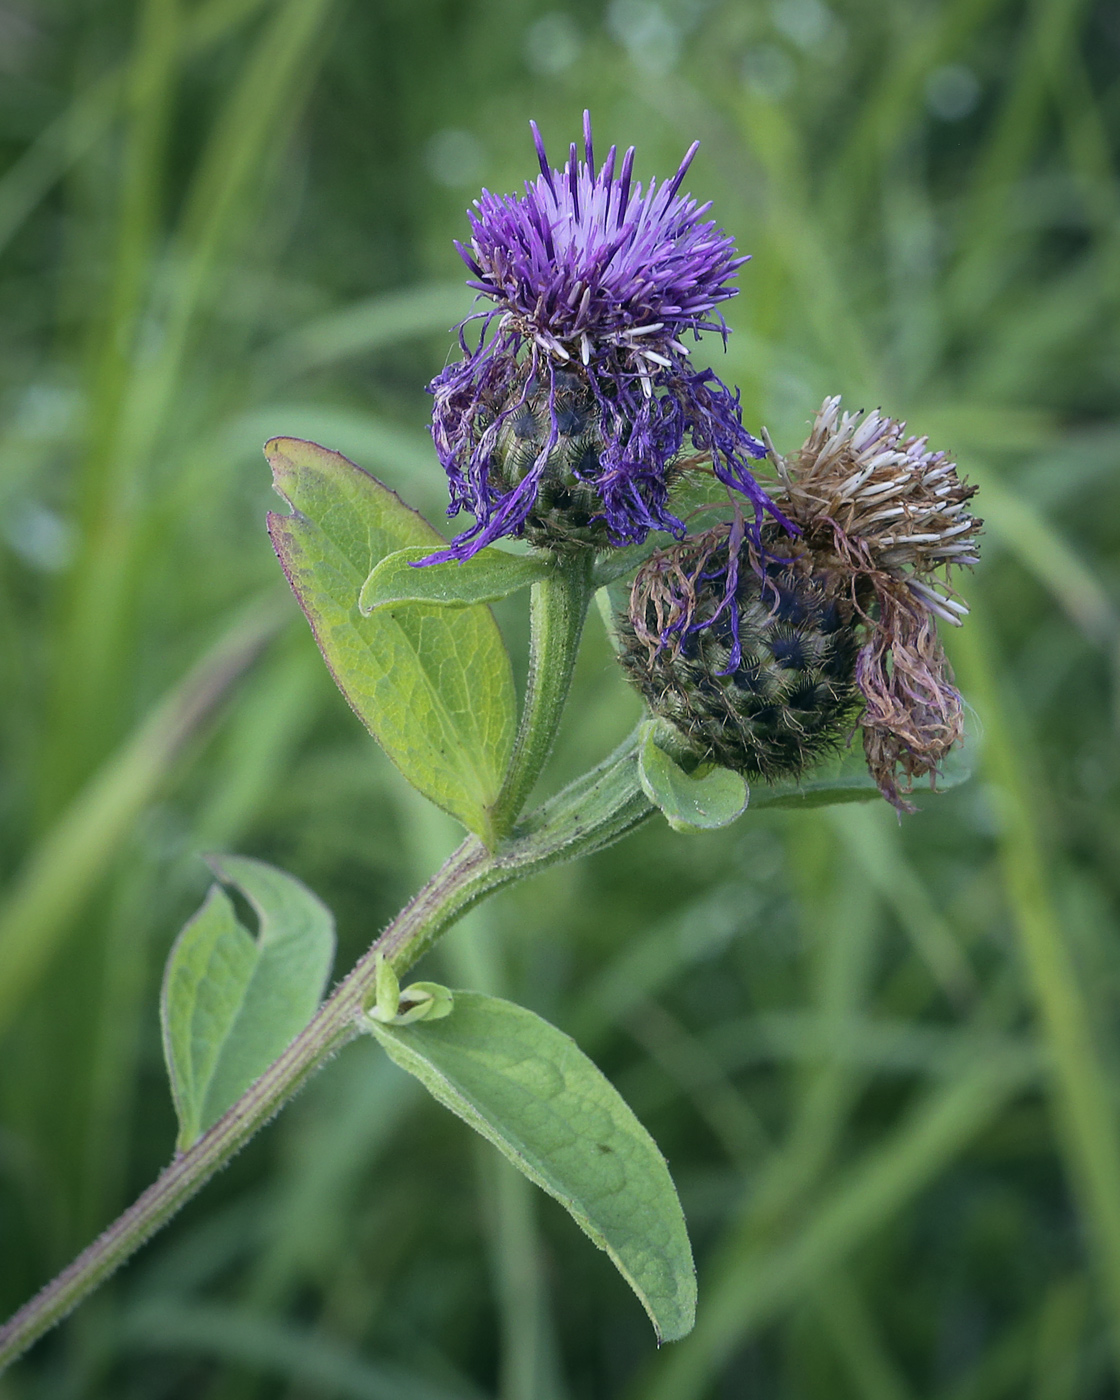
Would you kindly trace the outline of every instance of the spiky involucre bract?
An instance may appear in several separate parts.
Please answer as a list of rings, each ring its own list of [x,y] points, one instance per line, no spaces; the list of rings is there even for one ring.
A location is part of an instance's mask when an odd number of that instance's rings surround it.
[[[855,676],[859,639],[852,605],[828,573],[814,572],[810,557],[796,545],[786,549],[787,559],[762,561],[724,525],[654,555],[639,572],[633,588],[629,615],[619,619],[622,665],[657,715],[672,722],[694,759],[714,761],[745,774],[770,780],[798,777],[843,744],[852,731],[861,700]],[[753,555],[746,567],[735,569],[733,600],[728,594],[729,552],[738,548]]]
[[[537,466],[542,452],[546,455],[532,503],[523,525],[523,534],[532,544],[562,551],[569,547],[608,547],[613,541],[596,485],[604,446],[600,411],[586,380],[577,373],[559,372],[546,383],[530,380],[514,412],[506,415],[494,445],[490,469],[491,482],[502,492],[513,492]],[[670,486],[684,467],[696,460],[675,458],[666,464],[663,473],[666,486]]]

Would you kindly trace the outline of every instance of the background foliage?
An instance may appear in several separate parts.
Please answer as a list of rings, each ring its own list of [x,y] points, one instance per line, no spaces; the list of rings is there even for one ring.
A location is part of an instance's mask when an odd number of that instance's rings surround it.
[[[409,791],[335,693],[279,575],[262,527],[271,498],[259,444],[275,433],[316,438],[353,456],[439,522],[444,488],[425,432],[426,383],[449,351],[447,328],[468,306],[451,240],[478,185],[511,190],[531,169],[530,114],[558,158],[590,105],[599,145],[637,143],[641,176],[670,171],[695,135],[704,142],[689,182],[750,253],[721,375],[742,387],[746,422],[790,449],[825,392],[906,416],[980,481],[989,534],[953,659],[985,734],[983,775],[898,825],[887,808],[748,815],[727,831],[685,838],[654,821],[613,850],[498,897],[446,940],[425,975],[511,996],[568,1029],[603,1064],[670,1158],[698,1249],[701,1323],[693,1339],[657,1354],[637,1301],[572,1225],[366,1043],[351,1049],[117,1280],[0,1382],[0,1397],[304,1397],[699,1400],[703,1396],[877,1400],[1058,1400],[1115,1395],[1120,1339],[1120,1151],[1117,1120],[1118,664],[1120,195],[1115,178],[1120,28],[1114,6],[1082,0],[574,0],[551,10],[530,0],[5,0],[0,7],[0,876],[0,1307],[14,1309],[155,1175],[175,1137],[159,1052],[156,985],[170,941],[208,879],[199,851],[234,849],[290,868],[337,911],[344,969],[452,845],[452,824]],[[638,711],[593,624],[551,786],[607,753]],[[517,602],[498,609],[517,659],[524,650]]]

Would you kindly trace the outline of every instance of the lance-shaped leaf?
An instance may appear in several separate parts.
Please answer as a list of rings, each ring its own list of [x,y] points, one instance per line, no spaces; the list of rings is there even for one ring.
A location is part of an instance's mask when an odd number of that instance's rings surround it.
[[[359,598],[359,606],[363,614],[407,603],[428,603],[436,606],[458,608],[497,601],[550,575],[555,570],[550,560],[540,557],[512,555],[494,547],[485,548],[463,562],[452,560],[417,567],[433,551],[428,546],[397,551],[378,562],[364,583]]]
[[[861,751],[822,775],[819,770],[798,781],[785,779],[766,786],[757,785],[752,796],[752,811],[777,808],[803,810],[832,805],[880,800],[881,793],[868,771]]]
[[[869,773],[857,736],[849,750],[831,764],[811,771],[799,782],[787,780],[767,786],[757,785],[752,793],[751,810],[782,808],[797,810],[854,802],[867,802],[881,799],[881,793]],[[952,750],[942,764],[936,782],[937,792],[947,792],[971,778],[979,741],[969,721],[963,744]],[[920,797],[922,789],[916,787],[914,795]]]
[[[275,439],[265,446],[278,492],[294,507],[292,515],[269,514],[269,530],[279,558],[337,684],[355,712],[405,776],[420,791],[489,842],[492,834],[489,811],[498,793],[512,746],[515,720],[515,696],[509,657],[490,611],[476,606],[450,612],[438,606],[407,604],[362,617],[357,597],[371,570],[385,557],[409,546],[434,551],[445,541],[392,491],[341,455],[295,439]]]
[[[639,771],[642,788],[646,795],[662,812],[673,829],[679,831],[715,829],[727,825],[741,815],[746,808],[750,794],[747,784],[740,774],[722,767],[706,765],[693,773],[687,772],[656,743],[657,724],[651,724],[645,730],[639,752]]]
[[[635,1291],[661,1340],[675,1340],[692,1330],[696,1295],[694,1267],[683,1213],[663,1156],[616,1090],[570,1038],[532,1012],[501,999],[470,991],[455,991],[452,1011],[446,1018],[403,1026],[382,1025],[370,1018],[366,1024],[396,1062],[420,1080],[433,1096],[499,1149],[523,1173],[562,1204],[596,1245],[605,1250]]]
[[[333,919],[329,910],[297,879],[261,862],[241,856],[209,857],[214,873],[243,893],[258,915],[259,931],[255,940],[239,921],[231,901],[219,884],[212,886],[199,912],[186,924],[172,948],[165,971],[161,1000],[161,1018],[165,1056],[180,1127],[177,1146],[184,1150],[220,1118],[309,1022],[320,1002],[333,962],[335,943]]]

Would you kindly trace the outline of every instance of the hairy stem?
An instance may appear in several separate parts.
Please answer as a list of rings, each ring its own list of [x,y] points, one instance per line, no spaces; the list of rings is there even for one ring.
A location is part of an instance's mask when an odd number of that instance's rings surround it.
[[[0,1330],[0,1367],[6,1365],[110,1275],[254,1135],[320,1066],[358,1033],[357,1021],[374,989],[374,950],[368,952],[283,1053],[210,1130],[172,1161],[152,1186],[95,1241]],[[415,960],[411,950],[435,937],[457,916],[490,860],[480,842],[470,837],[393,921],[374,946],[403,970]]]
[[[470,835],[393,921],[282,1055],[204,1135],[175,1158],[150,1188],[57,1277],[0,1329],[0,1371],[116,1270],[263,1127],[323,1064],[359,1033],[362,1014],[374,998],[378,953],[385,955],[400,976],[462,913],[498,888],[553,863],[604,848],[645,819],[652,809],[641,791],[637,771],[635,734],[611,756],[536,811],[519,827],[515,837],[491,854],[476,837]]]
[[[576,554],[558,558],[553,576],[532,585],[530,611],[531,628],[528,685],[519,728],[504,784],[491,810],[493,828],[500,838],[511,832],[551,751],[569,691],[582,631],[593,589],[592,576],[595,555],[588,549]]]

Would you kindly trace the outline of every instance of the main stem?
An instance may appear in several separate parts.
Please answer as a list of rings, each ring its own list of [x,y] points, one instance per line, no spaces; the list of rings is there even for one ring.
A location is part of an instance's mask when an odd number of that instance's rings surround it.
[[[283,1053],[210,1130],[171,1163],[148,1190],[60,1274],[0,1329],[0,1370],[5,1367],[118,1268],[141,1245],[217,1172],[331,1056],[359,1033],[359,1019],[374,993],[377,954],[382,952],[400,974],[415,961],[422,951],[471,903],[510,877],[497,868],[480,841],[470,836],[408,904]]]
[[[577,836],[565,833],[562,823],[556,841],[548,842],[545,830],[490,853],[479,839],[470,836],[399,914],[286,1050],[214,1125],[166,1168],[153,1185],[71,1264],[0,1328],[0,1371],[104,1281],[218,1171],[341,1047],[359,1034],[361,1016],[374,997],[379,953],[402,975],[468,906],[533,868],[575,854],[582,840],[594,840],[594,822]],[[559,562],[553,577],[534,586],[529,681],[525,704],[507,778],[493,809],[494,827],[500,837],[509,835],[551,750],[568,693],[590,596],[593,558],[590,550]],[[619,802],[616,832],[609,813],[601,813],[602,827],[614,839],[642,819],[647,811],[636,793]]]

